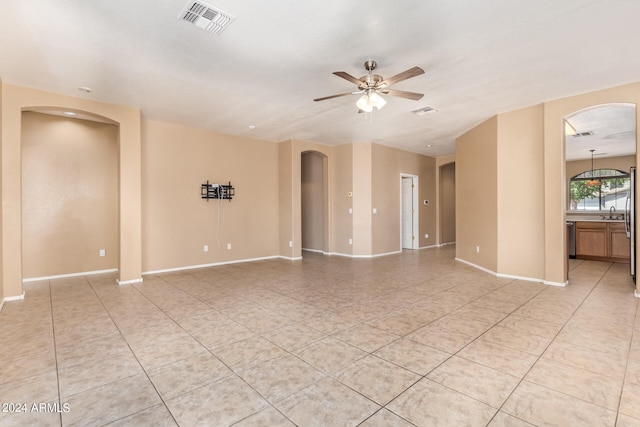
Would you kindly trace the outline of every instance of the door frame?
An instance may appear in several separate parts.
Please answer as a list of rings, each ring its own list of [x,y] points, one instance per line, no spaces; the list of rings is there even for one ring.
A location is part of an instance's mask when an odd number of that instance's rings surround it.
[[[419,219],[418,210],[419,202],[418,198],[419,190],[419,175],[401,173],[399,182],[400,188],[400,195],[399,200],[400,204],[399,208],[400,220],[399,222],[400,232],[399,238],[400,242],[400,250],[405,249],[403,246],[403,233],[402,218],[403,196],[402,187],[403,179],[411,179],[412,184],[412,203],[413,207],[412,218],[412,228],[413,236],[412,247],[406,249],[419,249]]]

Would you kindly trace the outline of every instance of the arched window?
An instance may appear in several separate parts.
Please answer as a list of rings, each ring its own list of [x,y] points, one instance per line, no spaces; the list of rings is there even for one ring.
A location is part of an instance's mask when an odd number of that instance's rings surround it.
[[[630,178],[629,173],[614,169],[595,169],[586,171],[571,178],[569,186],[570,205],[569,210],[585,210],[592,211],[609,210],[613,205],[617,211],[624,211],[625,207],[625,202],[630,190]]]

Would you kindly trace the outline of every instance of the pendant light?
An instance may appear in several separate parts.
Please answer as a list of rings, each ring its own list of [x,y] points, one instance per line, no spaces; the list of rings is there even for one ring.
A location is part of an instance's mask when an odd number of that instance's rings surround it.
[[[593,160],[595,149],[592,149],[588,151],[592,152],[591,153],[591,180],[587,181],[586,185],[590,187],[600,186],[602,181],[595,179],[594,170],[594,162]]]

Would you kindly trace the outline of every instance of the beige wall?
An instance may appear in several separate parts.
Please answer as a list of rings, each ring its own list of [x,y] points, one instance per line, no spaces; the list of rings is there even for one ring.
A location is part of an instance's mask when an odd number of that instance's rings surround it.
[[[353,230],[352,234],[353,240],[353,256],[368,256],[373,254],[373,243],[372,228],[373,224],[372,211],[372,143],[357,143],[353,145],[353,182],[352,186],[353,190]]]
[[[278,210],[279,152],[278,144],[246,138],[223,135],[210,131],[150,120],[143,120],[143,271],[147,272],[230,261],[279,256]],[[236,191],[233,200],[203,200],[200,196],[200,186],[208,180],[212,183],[226,184],[230,181]],[[209,250],[204,252],[205,244]]]
[[[498,204],[497,193],[498,184],[497,153],[498,122],[497,117],[493,117],[456,139],[456,257],[460,259],[496,273],[498,264],[497,259],[498,234],[497,211]]]
[[[348,239],[353,237],[353,215],[349,213],[349,208],[353,208],[353,197],[349,197],[349,193],[353,191],[353,182],[354,178],[353,169],[353,144],[346,144],[333,148],[334,155],[334,159],[330,167],[332,179],[331,185],[332,203],[331,211],[333,220],[332,227],[333,231],[331,252],[340,254],[353,255],[353,246],[348,244]]]
[[[302,248],[322,252],[324,247],[325,192],[325,186],[323,156],[315,152],[302,152],[301,175],[301,203],[302,237]]]
[[[455,243],[456,239],[455,217],[456,213],[455,198],[455,162],[451,162],[443,165],[439,167],[439,196],[440,230],[440,234],[437,240],[439,244]]]
[[[4,298],[21,296],[22,292],[22,245],[21,142],[21,117],[23,111],[35,111],[45,108],[62,109],[84,112],[104,118],[118,126],[119,216],[119,225],[118,238],[120,244],[118,264],[120,283],[141,281],[141,202],[140,113],[138,109],[102,103],[82,98],[73,97],[17,86],[2,84],[1,148],[2,200],[2,281]]]
[[[497,156],[497,187],[498,203],[497,210],[498,232],[497,273],[541,280],[544,276],[544,188],[543,151],[543,107],[540,105],[498,115],[497,121],[498,126],[497,139],[498,147]]]
[[[32,278],[118,268],[118,164],[117,129],[115,125],[29,112],[24,112],[22,116],[22,242],[23,278]],[[99,257],[100,249],[105,249],[105,257]]]
[[[373,254],[382,254],[401,251],[401,174],[414,175],[418,177],[418,214],[419,232],[417,237],[419,247],[431,246],[436,244],[436,215],[437,211],[436,194],[436,162],[433,158],[380,145],[373,143],[372,160],[373,179],[372,184],[372,207],[378,211],[373,217]],[[423,205],[425,199],[430,201],[429,205]],[[429,238],[425,238],[425,234],[429,234]]]
[[[4,280],[5,282],[4,265],[4,256],[3,249],[5,240],[3,235],[4,225],[4,209],[0,209],[0,311],[4,303],[5,290]],[[3,147],[3,137],[4,133],[2,129],[3,127],[3,119],[2,121],[3,113],[3,84],[0,78],[0,148]],[[0,194],[4,200],[3,192],[4,186],[3,180],[4,178],[4,173],[2,173],[3,161],[2,162],[3,150],[0,149]]]

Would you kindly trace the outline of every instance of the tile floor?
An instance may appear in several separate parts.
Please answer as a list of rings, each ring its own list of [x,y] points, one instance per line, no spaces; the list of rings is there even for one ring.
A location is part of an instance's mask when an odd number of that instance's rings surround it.
[[[271,260],[144,277],[142,284],[117,287],[111,274],[26,284],[26,299],[7,303],[0,315],[0,425],[229,426],[531,426],[640,426],[640,343],[638,307],[627,265],[576,261],[571,263],[571,286],[563,288],[494,277],[453,260],[454,246],[364,260],[306,254],[302,262]]]

